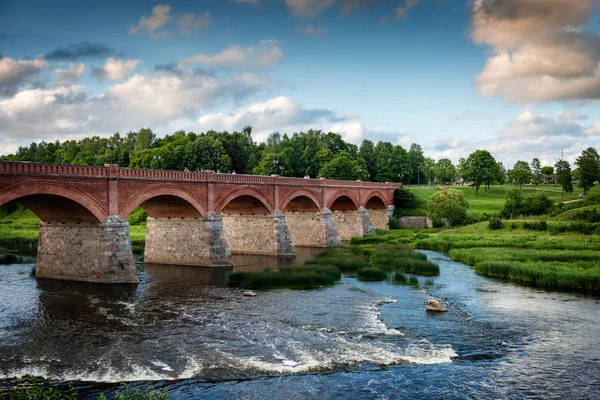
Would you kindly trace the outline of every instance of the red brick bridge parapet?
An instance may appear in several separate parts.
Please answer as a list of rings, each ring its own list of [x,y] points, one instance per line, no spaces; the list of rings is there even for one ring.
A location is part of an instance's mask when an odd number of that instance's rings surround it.
[[[23,204],[40,218],[40,237],[38,245],[37,277],[102,282],[137,282],[130,243],[128,225],[124,219],[137,207],[142,207],[148,215],[145,254],[145,262],[167,263],[206,266],[231,266],[231,253],[295,255],[295,246],[340,246],[340,239],[372,233],[374,228],[386,229],[389,214],[393,211],[393,192],[400,184],[251,175],[121,168],[115,165],[99,167],[0,161],[0,205],[13,201]]]

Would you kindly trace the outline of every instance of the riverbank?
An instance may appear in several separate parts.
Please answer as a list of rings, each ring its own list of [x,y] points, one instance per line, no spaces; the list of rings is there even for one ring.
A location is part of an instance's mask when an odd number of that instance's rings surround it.
[[[396,230],[379,233],[372,237],[351,239],[353,244],[376,243],[411,243],[415,248],[445,252],[453,259],[474,267],[475,272],[481,275],[506,279],[525,284],[550,289],[562,289],[577,290],[600,294],[600,236],[569,232],[559,233],[564,223],[559,221],[539,221],[512,220],[504,221],[502,229],[490,230],[488,221],[458,228],[428,231],[424,230]],[[537,230],[545,226],[544,230]]]

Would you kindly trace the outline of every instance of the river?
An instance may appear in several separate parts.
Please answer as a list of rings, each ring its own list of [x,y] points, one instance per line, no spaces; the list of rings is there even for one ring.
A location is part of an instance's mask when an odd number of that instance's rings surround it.
[[[241,290],[226,287],[227,270],[139,264],[140,285],[103,285],[43,280],[28,276],[33,264],[0,265],[0,385],[9,385],[28,373],[74,384],[82,395],[94,398],[100,391],[113,390],[123,381],[139,387],[150,386],[168,391],[173,399],[200,398],[273,399],[393,399],[397,398],[420,399],[490,399],[541,398],[600,399],[600,298],[579,294],[542,291],[476,275],[470,267],[457,263],[440,253],[424,251],[429,258],[440,264],[441,274],[426,285],[422,277],[420,290],[385,282],[367,283],[346,275],[335,287],[309,291],[278,290],[258,293],[258,297],[244,297]],[[237,270],[256,269],[284,262],[268,257],[234,259]],[[448,313],[426,314],[424,304],[431,295],[448,303]],[[35,247],[28,243],[11,244],[8,250],[31,254]],[[310,257],[316,250],[307,249],[299,258]]]

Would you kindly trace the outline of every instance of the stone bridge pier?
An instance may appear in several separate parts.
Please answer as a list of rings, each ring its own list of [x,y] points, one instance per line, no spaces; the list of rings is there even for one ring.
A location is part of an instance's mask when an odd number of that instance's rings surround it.
[[[255,254],[285,256],[296,256],[295,247],[287,223],[285,214],[280,209],[269,210],[264,202],[255,197],[246,194],[229,201],[222,211],[223,225],[226,240],[232,253],[237,254]]]
[[[215,212],[210,212],[203,216],[202,211],[197,209],[187,201],[171,195],[163,195],[146,200],[140,206],[148,213],[144,259],[145,263],[202,266],[232,266],[231,255],[227,242],[224,237],[222,219]]]

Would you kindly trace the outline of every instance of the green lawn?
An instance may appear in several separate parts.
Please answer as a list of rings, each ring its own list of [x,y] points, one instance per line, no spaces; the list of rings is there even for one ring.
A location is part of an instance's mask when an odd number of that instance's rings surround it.
[[[487,190],[482,187],[480,188],[478,198],[475,197],[475,188],[466,186],[452,186],[446,187],[462,191],[469,204],[469,211],[479,213],[496,214],[500,212],[504,205],[505,194],[510,188],[519,186],[505,185],[496,185]],[[526,196],[537,191],[541,191],[546,194],[552,201],[557,202],[563,201],[560,185],[523,185],[522,190],[524,195]],[[437,189],[431,188],[410,188],[411,193],[418,199],[425,203],[430,196],[437,192]],[[582,193],[581,189],[574,187],[574,193],[564,193],[564,201],[573,200],[577,199],[580,193]],[[588,195],[600,194],[600,184],[588,191]]]

